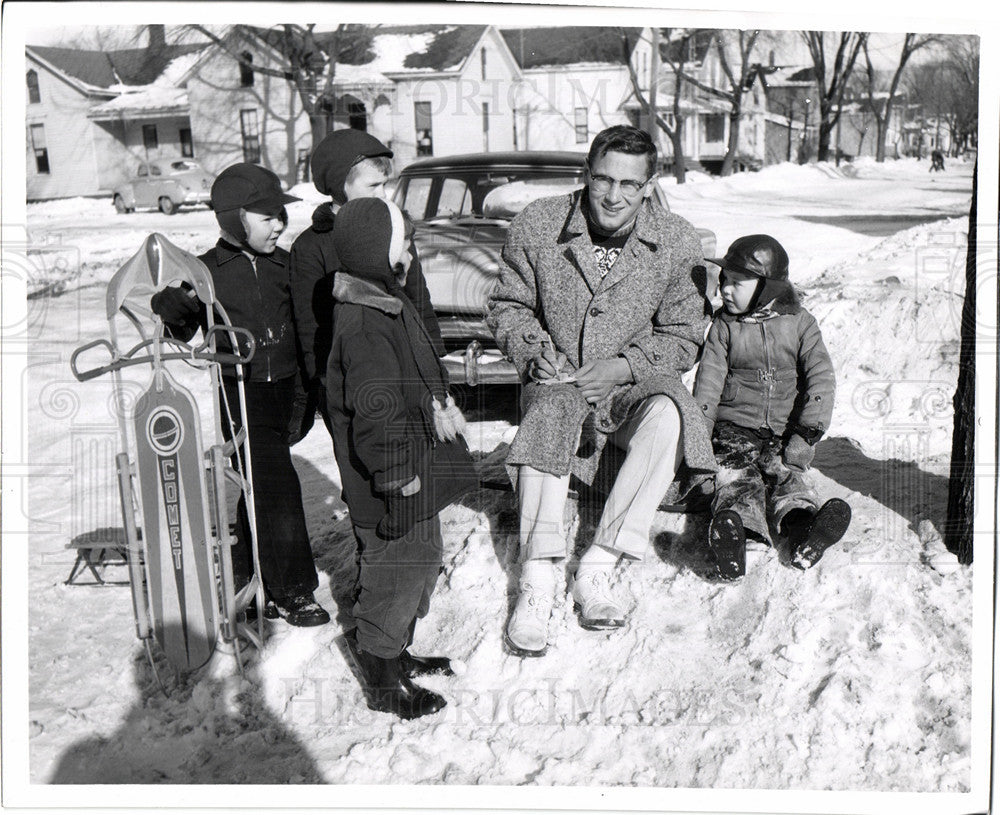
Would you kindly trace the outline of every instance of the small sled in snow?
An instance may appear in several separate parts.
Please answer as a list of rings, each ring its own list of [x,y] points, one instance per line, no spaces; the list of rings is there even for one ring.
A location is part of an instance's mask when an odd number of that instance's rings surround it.
[[[70,358],[73,375],[81,382],[110,373],[113,379],[122,448],[116,462],[136,631],[155,670],[150,643],[155,638],[172,667],[182,674],[206,665],[222,639],[234,653],[242,672],[241,642],[261,648],[264,637],[262,613],[253,627],[245,622],[245,610],[253,599],[264,609],[256,531],[249,444],[245,425],[236,432],[233,409],[221,388],[221,365],[236,366],[239,416],[247,416],[242,368],[253,356],[254,340],[248,331],[231,325],[223,307],[216,301],[211,274],[202,262],[155,233],[148,236],[140,250],[124,264],[108,284],[105,307],[111,336],[79,347]],[[149,297],[170,284],[187,283],[205,311],[203,342],[196,347],[165,335],[163,321],[149,310]],[[227,508],[227,483],[243,493],[249,519],[252,574],[246,587],[234,587],[229,512]],[[194,396],[173,374],[187,366],[199,369],[211,385],[216,443],[206,448],[204,424]],[[140,398],[127,397],[121,371],[132,366],[149,366],[151,376]],[[80,371],[78,359],[98,347],[108,351],[110,362]],[[124,350],[119,325],[134,327],[140,341]],[[218,334],[228,334],[233,354],[216,351]],[[223,421],[230,430],[230,442],[220,437]],[[241,355],[237,349],[249,345],[249,351]]]

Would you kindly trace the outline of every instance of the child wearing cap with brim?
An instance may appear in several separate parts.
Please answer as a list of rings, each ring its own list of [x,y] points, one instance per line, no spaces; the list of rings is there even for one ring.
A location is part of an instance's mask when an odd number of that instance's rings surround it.
[[[403,288],[410,260],[402,212],[392,203],[375,197],[347,201],[338,214],[332,237],[341,263],[334,280],[333,334],[327,362],[326,389],[335,453],[360,555],[356,599],[352,612],[356,627],[345,637],[360,670],[369,707],[409,719],[437,712],[446,704],[443,697],[411,682],[412,677],[429,673],[453,673],[447,657],[415,657],[407,651],[417,620],[426,614],[443,559],[439,512],[478,484],[463,433],[466,423],[448,395],[448,378],[425,325]]]
[[[225,168],[213,183],[210,200],[222,233],[215,247],[199,257],[212,274],[215,293],[233,325],[250,330],[257,346],[252,360],[244,369],[245,388],[261,575],[269,602],[265,617],[281,617],[294,626],[314,626],[329,622],[330,616],[313,598],[319,584],[306,527],[300,484],[289,453],[288,429],[294,401],[298,359],[291,303],[288,252],[276,245],[288,222],[285,203],[301,200],[284,192],[276,174],[255,164],[241,163]],[[152,297],[151,308],[162,318],[169,333],[187,342],[205,318],[191,291],[181,287],[168,287]],[[233,568],[237,587],[246,583],[250,576],[249,521],[242,497],[238,508],[237,543],[233,551]],[[222,368],[223,391],[236,422],[240,422],[235,368]],[[229,339],[223,333],[216,341],[220,351],[229,350]],[[224,423],[223,432],[229,438],[230,429]]]
[[[720,267],[720,287],[723,303],[710,328],[703,350],[693,393],[711,427],[713,447],[720,469],[716,476],[708,541],[718,580],[733,581],[745,574],[746,534],[771,544],[773,532],[787,542],[790,565],[805,570],[816,564],[827,548],[841,539],[850,523],[851,509],[842,499],[833,498],[820,507],[808,470],[815,454],[815,445],[828,428],[832,415],[835,386],[834,370],[815,318],[802,307],[788,276],[788,256],[781,244],[769,235],[749,235],[734,241],[724,258],[708,259]]]

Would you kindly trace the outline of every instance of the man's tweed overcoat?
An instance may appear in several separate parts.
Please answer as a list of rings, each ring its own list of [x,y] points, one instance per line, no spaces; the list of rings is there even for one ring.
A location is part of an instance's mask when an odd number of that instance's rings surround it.
[[[538,200],[528,205],[513,221],[502,254],[499,279],[491,295],[487,321],[499,344],[526,382],[529,362],[547,343],[568,357],[568,367],[574,370],[586,362],[622,356],[630,363],[635,384],[616,386],[609,396],[592,408],[573,385],[528,383],[523,389],[524,417],[507,459],[509,469],[523,463],[552,474],[572,473],[591,484],[609,433],[620,427],[633,405],[656,393],[672,397],[682,417],[684,458],[689,470],[714,473],[716,468],[703,414],[679,377],[695,363],[708,321],[706,302],[697,284],[703,262],[700,238],[688,222],[647,199],[638,212],[635,226],[617,261],[603,279],[597,264],[585,217],[586,189],[568,195]]]

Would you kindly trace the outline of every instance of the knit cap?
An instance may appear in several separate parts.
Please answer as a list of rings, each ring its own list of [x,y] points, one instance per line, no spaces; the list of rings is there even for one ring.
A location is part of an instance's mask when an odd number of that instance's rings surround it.
[[[389,289],[396,286],[396,276],[389,263],[390,249],[398,251],[405,239],[405,226],[402,213],[394,203],[377,198],[360,198],[348,202],[338,211],[333,230],[334,247],[342,267],[357,277],[381,283]]]
[[[330,196],[339,204],[345,203],[344,183],[351,168],[363,159],[381,156],[392,158],[393,154],[383,143],[366,132],[353,129],[341,129],[330,133],[315,147],[311,160],[311,167],[313,182],[319,192]]]

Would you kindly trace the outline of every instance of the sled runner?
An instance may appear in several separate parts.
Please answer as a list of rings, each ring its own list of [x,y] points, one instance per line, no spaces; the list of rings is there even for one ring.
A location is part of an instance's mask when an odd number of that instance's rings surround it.
[[[247,416],[242,368],[253,356],[255,342],[249,332],[231,325],[223,307],[216,301],[211,275],[202,262],[155,233],[148,236],[140,250],[122,266],[107,286],[106,308],[110,337],[80,346],[70,358],[74,377],[83,382],[108,373],[112,374],[122,449],[116,459],[136,631],[155,670],[150,643],[154,638],[176,672],[188,673],[206,664],[222,640],[233,651],[242,672],[241,641],[261,648],[264,636],[262,614],[252,628],[245,620],[247,606],[256,598],[257,608],[265,608],[257,544],[248,436],[245,426],[235,433],[235,407],[228,404],[221,386],[221,365],[236,366],[239,416]],[[170,284],[187,283],[204,310],[204,339],[196,347],[165,335],[162,320],[149,311],[150,296]],[[252,574],[247,585],[237,590],[233,577],[231,548],[237,539],[230,534],[227,483],[243,493],[249,519]],[[207,374],[212,394],[216,443],[207,448],[203,442],[203,421],[194,395],[177,380],[178,372],[189,366]],[[150,366],[150,383],[138,399],[127,397],[121,370],[134,366]],[[111,362],[86,370],[78,369],[79,356],[98,347],[107,350]],[[249,346],[247,354],[217,352],[216,339],[221,332],[229,336],[232,349]],[[140,341],[124,351],[119,325],[132,326]],[[220,437],[222,421],[230,430],[231,442]]]

